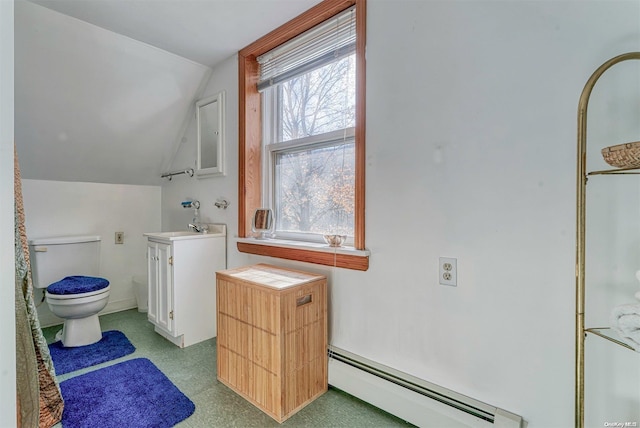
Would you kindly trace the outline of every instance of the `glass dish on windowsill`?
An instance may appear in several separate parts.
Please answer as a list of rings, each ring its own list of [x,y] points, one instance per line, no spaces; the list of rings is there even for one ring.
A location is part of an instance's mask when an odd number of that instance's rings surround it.
[[[342,245],[346,240],[346,235],[330,234],[325,234],[324,236],[323,234],[324,241],[331,247],[341,247]]]

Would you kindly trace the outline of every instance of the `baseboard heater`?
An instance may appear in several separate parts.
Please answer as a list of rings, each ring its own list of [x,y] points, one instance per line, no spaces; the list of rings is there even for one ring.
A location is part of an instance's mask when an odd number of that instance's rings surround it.
[[[329,384],[402,419],[420,427],[478,427],[523,428],[525,424],[520,416],[511,413],[391,368],[377,363],[334,346],[329,346]]]

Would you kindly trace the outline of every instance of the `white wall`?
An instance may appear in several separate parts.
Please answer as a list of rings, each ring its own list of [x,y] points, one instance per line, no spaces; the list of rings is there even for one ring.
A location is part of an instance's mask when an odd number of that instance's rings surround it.
[[[0,340],[3,344],[3,351],[0,355],[0,384],[8,387],[0,388],[0,427],[12,427],[16,425],[16,399],[15,390],[16,376],[14,287],[10,284],[15,284],[14,223],[14,204],[10,203],[14,198],[13,180],[14,96],[13,84],[14,80],[13,21],[13,0],[0,2],[0,200],[4,202],[0,203],[0,284],[4,284],[0,289],[0,323],[4,326],[0,331]]]
[[[574,232],[576,108],[581,89],[592,71],[610,56],[639,48],[638,2],[405,2],[401,8],[394,2],[370,3],[368,51],[368,160],[367,229],[372,255],[373,294],[382,297],[386,284],[394,284],[394,294],[388,302],[374,300],[370,314],[389,312],[370,329],[390,336],[379,349],[373,336],[361,338],[356,331],[348,331],[338,346],[358,346],[354,352],[367,352],[399,368],[524,416],[535,427],[571,426],[573,410]],[[590,385],[593,399],[587,402],[589,426],[602,426],[606,420],[639,420],[638,365],[626,365],[623,376],[610,377],[608,384]],[[441,255],[458,257],[459,280],[456,290],[435,286],[435,261]],[[637,128],[637,108],[620,118],[619,105],[609,101],[600,111],[608,114],[602,122],[631,123]],[[630,141],[627,128],[608,126],[609,140],[595,140],[601,146]],[[630,73],[620,86],[637,95],[637,73]],[[637,213],[636,185],[631,198],[623,207],[630,217]],[[617,412],[600,398],[614,396],[626,412]],[[602,371],[602,361],[589,358],[588,374]],[[349,288],[340,300],[351,301],[359,290]],[[400,68],[393,66],[416,56],[413,67]],[[442,163],[435,162],[437,150],[442,150]],[[388,31],[382,30],[388,22],[398,23]],[[362,314],[344,315],[353,322]],[[638,256],[623,261],[634,262],[637,270]],[[390,328],[382,325],[393,318]],[[627,286],[627,300],[633,295]]]
[[[237,184],[238,170],[238,153],[237,146],[238,136],[237,57],[233,56],[213,71],[212,78],[202,94],[203,99],[222,91],[226,92],[225,118],[226,117],[225,129],[227,145],[225,152],[225,176],[200,178],[183,175],[174,176],[171,181],[166,180],[162,187],[163,230],[185,230],[193,218],[193,210],[182,208],[180,203],[188,199],[199,200],[201,204],[200,213],[202,222],[219,223],[227,223],[230,236],[237,232],[238,188]],[[196,121],[194,112],[188,126],[182,143],[169,169],[180,170],[196,167]],[[230,202],[230,207],[226,209],[215,208],[214,204],[218,198],[223,198]]]
[[[28,239],[58,236],[96,234],[101,236],[101,275],[109,280],[111,287],[109,302],[102,314],[136,307],[135,292],[132,281],[133,275],[146,274],[146,239],[142,234],[146,232],[159,231],[161,227],[161,189],[157,186],[123,185],[33,180],[23,180],[23,191]],[[53,315],[45,303],[39,306],[38,311],[40,321],[43,326],[57,324],[62,321]],[[115,231],[124,231],[124,244],[115,244]],[[42,295],[38,289],[34,297],[37,303]]]
[[[330,280],[330,341],[334,345],[523,416],[531,427],[564,427],[573,425],[574,334],[575,160],[577,98],[591,72],[609,57],[640,48],[640,4],[635,1],[582,2],[496,1],[368,1],[367,86],[367,154],[366,233],[371,259],[368,272],[334,269],[239,254],[232,236],[229,240],[229,267],[264,261],[327,273]],[[237,231],[237,165],[225,177],[205,180],[177,179],[163,186],[163,228],[182,227],[190,219],[179,210],[180,197],[199,197],[209,216],[230,223],[230,235]],[[609,421],[640,421],[637,356],[627,351],[616,373],[609,367],[588,399],[588,426],[600,426]],[[637,139],[637,126],[617,125],[628,119],[637,124],[637,106],[628,114],[614,99],[639,88],[635,72],[600,86],[616,91],[594,110],[605,117],[592,119],[611,139],[595,141],[599,147]],[[208,91],[227,90],[227,160],[237,164],[237,70],[234,57],[214,71]],[[639,267],[637,237],[618,243],[632,252],[618,262],[625,265],[617,299],[631,298],[638,285],[630,275]],[[444,287],[437,284],[439,255],[458,258],[458,287]],[[626,206],[621,215],[627,221],[638,216],[638,185],[628,184],[619,191],[632,197],[617,201]],[[609,347],[589,359],[588,376],[613,363]],[[224,213],[209,209],[216,196],[231,192],[233,205]],[[185,166],[194,161],[195,144],[190,137],[179,153]],[[602,395],[611,397],[597,405]]]
[[[211,70],[207,67],[149,45],[27,1],[16,1],[15,19],[16,73],[15,85],[16,99],[16,139],[21,160],[23,177],[31,179],[157,185],[161,182],[160,176],[179,142],[189,110],[201,85]]]

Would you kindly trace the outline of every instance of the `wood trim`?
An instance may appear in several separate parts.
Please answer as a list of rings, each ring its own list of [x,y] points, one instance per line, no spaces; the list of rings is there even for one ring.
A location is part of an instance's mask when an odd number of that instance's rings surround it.
[[[286,23],[239,51],[239,55],[247,57],[252,56],[256,57],[282,44],[296,36],[328,19],[333,16],[359,2],[359,0],[325,0],[295,18]]]
[[[261,112],[261,94],[257,91],[258,71],[258,64],[254,56],[245,56],[239,55],[239,183],[239,214],[238,233],[240,237],[246,237],[251,230],[251,221],[254,211],[261,206],[261,131],[262,127]]]
[[[356,23],[357,41],[356,51],[357,81],[356,133],[355,137],[356,155],[354,244],[356,249],[365,250],[365,173],[366,159],[365,148],[366,64],[365,60],[366,38],[366,0],[325,0],[317,5],[239,51],[239,206],[238,237],[248,237],[251,230],[251,219],[255,210],[261,207],[262,201],[261,142],[262,138],[261,109],[261,94],[257,91],[258,67],[256,57],[302,33],[338,13],[354,5],[357,9]],[[272,255],[283,253],[279,249],[263,255],[308,261],[323,264],[317,252],[302,250],[288,249],[283,256]],[[258,253],[242,250],[249,249],[250,244],[237,244],[240,252]],[[301,252],[299,257],[291,258],[291,253]],[[344,256],[350,258],[363,259],[359,256]],[[346,261],[342,267],[347,267],[352,264]],[[328,265],[333,266],[333,254]],[[368,269],[368,258],[366,258],[366,266],[363,270]],[[361,262],[355,264],[363,266]]]
[[[355,203],[354,247],[359,250],[365,249],[365,199],[366,189],[365,185],[366,155],[365,133],[366,127],[366,15],[366,1],[359,1],[356,13],[356,86],[356,117],[355,144],[355,190]]]
[[[246,124],[246,78],[247,78],[246,69],[247,58],[240,54],[238,56],[238,76],[239,82],[238,95],[239,111],[238,109],[239,125],[238,145],[239,157],[238,192],[239,215],[238,232],[240,237],[245,237],[248,229],[245,224],[246,214],[246,208],[245,177],[247,169],[245,166]]]
[[[242,242],[238,242],[237,247],[240,252],[263,256],[267,256],[324,265],[363,271],[368,270],[369,264],[369,256],[354,255],[289,248]]]

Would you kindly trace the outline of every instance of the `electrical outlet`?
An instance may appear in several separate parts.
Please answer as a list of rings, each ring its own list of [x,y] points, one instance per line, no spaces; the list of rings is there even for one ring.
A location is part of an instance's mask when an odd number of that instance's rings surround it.
[[[453,286],[457,286],[457,259],[453,258],[439,257],[439,283],[442,285]]]
[[[123,244],[124,242],[124,232],[115,232],[115,244]]]

